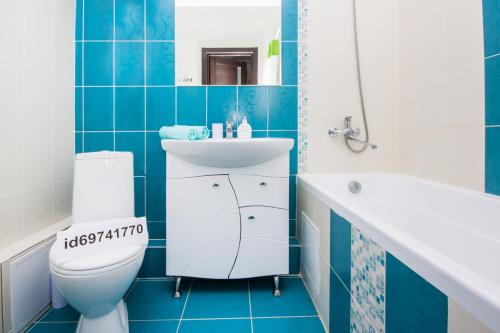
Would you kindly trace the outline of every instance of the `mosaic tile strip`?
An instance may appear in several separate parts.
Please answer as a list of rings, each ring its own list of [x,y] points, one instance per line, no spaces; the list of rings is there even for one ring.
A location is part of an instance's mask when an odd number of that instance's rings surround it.
[[[307,172],[308,140],[307,130],[308,126],[308,96],[307,92],[308,72],[308,0],[299,0],[298,7],[298,18],[299,22],[298,31],[298,102],[298,129],[299,133],[298,138],[298,153],[299,157],[298,162],[299,173],[303,173]]]
[[[351,235],[351,290],[353,301],[357,303],[368,320],[365,319],[362,314],[357,313],[355,304],[351,304],[351,333],[352,332],[370,332],[385,333],[385,292],[386,270],[386,253],[384,249],[366,236],[356,228],[353,227]],[[373,324],[373,329],[363,330],[369,323]],[[352,330],[355,326],[355,331]]]
[[[356,302],[353,297],[351,297],[350,314],[350,333],[376,333],[378,332],[374,324],[370,321],[365,313]]]

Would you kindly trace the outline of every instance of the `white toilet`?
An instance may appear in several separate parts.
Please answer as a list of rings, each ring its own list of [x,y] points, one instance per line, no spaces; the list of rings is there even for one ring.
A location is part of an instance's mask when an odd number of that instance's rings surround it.
[[[50,252],[50,265],[53,281],[65,298],[81,315],[77,329],[78,333],[102,332],[109,333],[128,332],[128,316],[126,306],[122,298],[130,287],[140,268],[144,257],[146,246],[130,246],[87,256],[57,265],[57,257],[63,254],[54,245]],[[73,200],[73,224],[112,219],[134,217],[134,191],[133,154],[124,152],[96,152],[76,155]]]

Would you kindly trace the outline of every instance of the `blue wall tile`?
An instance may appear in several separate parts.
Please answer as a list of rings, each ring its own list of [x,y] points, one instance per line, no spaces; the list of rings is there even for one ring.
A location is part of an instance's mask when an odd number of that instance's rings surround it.
[[[160,278],[166,276],[166,253],[165,248],[147,248],[141,268],[138,274],[138,278]]]
[[[117,131],[125,131],[129,130],[139,131],[145,129],[144,102],[144,88],[116,88],[115,95],[115,127]]]
[[[148,42],[147,45],[147,85],[175,85],[175,50],[174,43],[170,42]]]
[[[269,87],[268,93],[269,125],[269,130],[297,130],[297,116],[298,104],[297,87]]]
[[[282,5],[281,9],[282,15],[282,41],[298,41],[298,0],[282,0]]]
[[[166,180],[164,177],[160,177],[156,175],[148,175],[146,181],[146,204],[147,208],[146,212],[147,220],[152,221],[166,221]]]
[[[296,131],[270,131],[267,135],[271,138],[287,138],[294,139],[294,146],[292,150],[290,152],[290,174],[293,175],[297,174],[298,170],[298,132]]]
[[[82,72],[83,66],[82,62],[83,48],[83,43],[81,42],[76,42],[75,45],[75,84],[76,86],[80,86],[83,84],[82,79]]]
[[[115,36],[116,40],[144,40],[144,0],[115,0]]]
[[[296,219],[289,219],[289,236],[292,237],[296,237]]]
[[[144,176],[145,174],[144,166],[145,156],[145,134],[142,132],[117,132],[115,135],[115,151],[128,151],[133,153],[134,161],[134,176]]]
[[[83,88],[79,87],[76,87],[75,90],[75,131],[82,131],[83,129],[83,113],[82,94]]]
[[[202,126],[206,125],[206,87],[177,87],[177,124],[182,125],[195,125]]]
[[[207,123],[209,127],[214,123],[224,123],[231,118],[236,127],[237,111],[237,90],[235,86],[209,86],[207,89],[208,97],[207,95],[208,119]]]
[[[401,332],[414,333],[421,332],[436,333],[447,333],[448,309],[447,297],[433,286],[389,253],[387,253],[386,284],[386,333],[393,333]]]
[[[175,87],[148,87],[146,93],[146,107],[147,111],[146,130],[159,130],[160,127],[165,126],[171,126],[175,124]]]
[[[147,133],[146,149],[147,163],[147,168],[146,172],[147,176],[146,183],[146,211],[148,221],[165,221],[166,217],[166,159],[165,152],[162,150],[160,141],[157,133],[150,132],[152,133]]]
[[[244,116],[246,116],[253,130],[267,130],[267,87],[257,86],[240,86],[238,89],[238,115],[240,123]]]
[[[141,217],[145,216],[145,178],[143,177],[135,177],[134,180],[134,196],[135,212],[135,216],[137,217]],[[148,228],[148,233],[149,231],[149,226]],[[149,235],[150,237],[151,239],[151,235]]]
[[[498,0],[483,0],[483,11],[484,33],[485,55],[487,57],[496,54],[500,54],[500,28],[499,24],[500,20],[500,5]]]
[[[144,85],[144,44],[137,42],[121,42],[115,44],[115,75],[116,85]]]
[[[83,134],[80,132],[76,132],[75,135],[75,152],[76,154],[84,152],[83,151]]]
[[[491,194],[500,195],[500,127],[490,127],[486,129],[486,153],[485,160],[486,168],[485,172],[486,180],[486,192]]]
[[[296,194],[296,176],[290,176],[289,179],[289,218],[292,219],[296,219],[296,203],[297,199]]]
[[[485,60],[485,67],[486,111],[486,125],[500,125],[500,56],[494,56],[496,57],[489,58]]]
[[[112,88],[84,88],[84,127],[85,131],[113,131],[113,92]]]
[[[85,40],[113,40],[113,0],[84,0],[84,36]]]
[[[298,79],[298,59],[297,61],[298,53],[298,49],[297,42],[284,42],[282,45],[282,85],[297,85]]]
[[[351,299],[349,291],[344,286],[333,270],[330,268],[330,298],[329,321],[329,331],[333,333],[350,333],[350,311]]]
[[[147,38],[149,40],[174,40],[175,36],[175,0],[146,0],[146,6]]]
[[[113,82],[113,46],[111,42],[84,42],[84,81],[85,85],[105,85],[110,86]]]
[[[340,278],[346,287],[350,290],[351,272],[351,224],[331,210],[330,213],[330,264],[333,269]]]
[[[289,274],[299,274],[300,272],[300,259],[301,253],[300,255],[301,248],[298,246],[293,246],[289,247]]]
[[[84,132],[84,152],[93,152],[105,150],[112,151],[114,150],[114,134],[111,132],[102,132],[98,133],[92,132]]]
[[[82,13],[83,15],[83,0],[76,0],[75,3],[75,40],[82,40],[82,36],[83,18]]]
[[[165,239],[166,237],[166,225],[165,221],[148,221],[148,228],[149,238],[152,239]]]

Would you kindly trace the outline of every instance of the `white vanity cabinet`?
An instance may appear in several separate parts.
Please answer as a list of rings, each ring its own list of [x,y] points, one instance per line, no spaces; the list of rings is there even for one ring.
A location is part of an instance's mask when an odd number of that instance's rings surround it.
[[[289,151],[293,146],[293,140],[285,139],[254,139],[250,140],[209,140],[202,142],[184,142],[184,147],[177,141],[169,145],[169,140],[162,141],[163,148],[167,151],[167,275],[179,277],[191,277],[221,279],[231,279],[288,274],[289,228]],[[229,159],[217,166],[217,160],[213,161],[204,159],[196,160],[197,152],[205,157],[208,152],[204,149],[221,149],[230,157],[233,150],[241,154],[235,153],[236,167],[231,167]],[[268,158],[264,161],[258,151],[268,145],[280,144],[273,154],[263,152]],[[252,159],[252,153],[260,156]],[[257,165],[251,162],[258,161]]]

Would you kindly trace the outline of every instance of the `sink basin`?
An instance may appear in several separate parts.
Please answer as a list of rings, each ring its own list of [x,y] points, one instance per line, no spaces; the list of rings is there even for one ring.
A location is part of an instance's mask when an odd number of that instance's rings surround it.
[[[166,152],[174,155],[179,158],[188,162],[208,167],[227,168],[232,168],[245,167],[264,163],[290,151],[294,145],[294,140],[282,138],[256,138],[254,139],[211,139],[196,141],[172,140],[162,140],[162,147]]]

